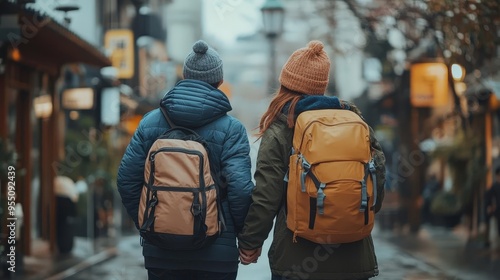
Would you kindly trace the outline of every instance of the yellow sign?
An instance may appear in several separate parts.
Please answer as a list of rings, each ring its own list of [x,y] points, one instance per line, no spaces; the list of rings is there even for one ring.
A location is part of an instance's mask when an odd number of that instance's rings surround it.
[[[105,35],[105,46],[106,50],[110,52],[110,59],[112,63],[112,66],[118,69],[118,78],[123,79],[129,79],[133,77],[134,73],[134,40],[133,31],[126,29],[116,29],[107,31]]]
[[[69,110],[88,110],[94,108],[94,90],[91,88],[70,88],[72,89],[67,89],[62,92],[62,108]]]
[[[139,124],[143,117],[142,115],[134,115],[124,120],[123,119],[122,123],[125,129],[128,133],[129,135],[133,135],[139,125]]]
[[[498,100],[495,94],[491,94],[489,99],[489,103],[490,109],[497,110],[499,107],[500,109],[500,100]]]
[[[411,66],[410,79],[410,94],[411,104],[415,107],[427,107],[442,106],[448,103],[449,88],[448,73],[448,69],[446,65],[442,63],[418,63]]]

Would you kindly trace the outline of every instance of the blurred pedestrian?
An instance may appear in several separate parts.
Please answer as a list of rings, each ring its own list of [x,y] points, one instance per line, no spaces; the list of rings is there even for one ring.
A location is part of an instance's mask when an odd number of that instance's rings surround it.
[[[275,222],[274,237],[268,255],[273,279],[365,279],[378,275],[378,269],[373,242],[371,236],[355,242],[342,244],[319,244],[296,236],[287,226],[287,213],[294,211],[310,211],[293,209],[287,206],[287,197],[284,186],[284,181],[290,159],[295,122],[298,115],[305,111],[325,109],[349,109],[360,115],[356,107],[335,97],[324,96],[329,79],[330,62],[321,42],[312,40],[307,47],[294,52],[283,67],[280,77],[281,85],[267,111],[261,119],[259,129],[262,140],[259,149],[255,177],[256,186],[252,195],[253,201],[246,219],[244,228],[239,237],[240,259],[244,265],[257,261],[263,244]],[[370,145],[376,161],[378,181],[377,203],[374,208],[376,212],[380,209],[384,191],[385,178],[384,155],[370,128]],[[348,172],[348,169],[336,173]],[[337,153],[333,149],[330,153]]]
[[[229,279],[236,279],[238,264],[238,250],[236,246],[236,236],[241,230],[250,204],[253,187],[251,176],[250,146],[245,128],[239,120],[227,114],[232,108],[226,95],[217,88],[223,83],[223,64],[217,52],[202,41],[197,41],[185,59],[183,71],[184,78],[160,100],[161,106],[175,125],[192,129],[206,141],[211,157],[210,162],[218,179],[226,185],[221,187],[222,206],[226,222],[226,228],[213,244],[198,250],[186,251],[161,249],[143,240],[143,254],[145,258],[145,266],[148,271],[149,279]],[[123,204],[139,230],[138,214],[139,202],[144,183],[144,167],[147,154],[153,142],[170,128],[170,127],[159,108],[146,114],[140,123],[122,159],[118,174],[118,189],[121,195]]]
[[[82,176],[78,176],[76,181],[75,186],[79,194],[83,194],[87,193],[88,189],[88,185],[84,177]]]
[[[78,201],[79,194],[77,190],[74,182],[71,178],[64,176],[56,176],[54,180],[54,185],[56,197],[56,242],[60,253],[65,254],[70,253],[72,250],[74,245],[75,227],[76,221],[75,219],[77,215],[76,204]]]
[[[432,222],[432,218],[433,216],[431,211],[431,207],[432,201],[439,190],[440,188],[440,184],[435,174],[430,174],[424,188],[422,195],[423,202],[421,210],[422,212],[422,219],[424,223],[427,222],[429,223]]]
[[[491,187],[486,191],[485,196],[486,220],[488,230],[492,218],[495,218],[497,227],[497,238],[500,238],[500,167],[497,167],[495,171],[495,180]],[[486,233],[486,244],[487,248],[490,244],[489,239],[489,229]]]
[[[98,176],[93,183],[93,192],[94,218],[94,238],[104,237],[108,236],[109,223],[109,219],[110,213],[113,209],[112,204],[112,195],[107,189],[107,182],[104,177]]]
[[[54,183],[55,189],[54,189],[56,196],[65,197],[69,199],[75,204],[78,200],[79,193],[75,185],[74,181],[70,178],[66,176],[56,176]]]

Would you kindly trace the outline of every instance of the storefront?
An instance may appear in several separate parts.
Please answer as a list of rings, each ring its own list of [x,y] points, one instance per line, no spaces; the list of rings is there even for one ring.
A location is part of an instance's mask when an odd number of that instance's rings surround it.
[[[39,14],[35,11],[18,7],[3,0],[0,5],[0,139],[4,139],[19,155],[16,166],[16,196],[23,209],[23,224],[17,249],[25,255],[56,253],[55,230],[55,199],[53,183],[58,169],[58,164],[68,157],[64,149],[64,116],[61,106],[60,90],[62,85],[61,70],[64,65],[79,63],[100,67],[109,66],[110,62],[99,50],[46,15]],[[2,182],[2,198],[5,198],[6,182]],[[2,217],[2,232],[4,232],[6,218]],[[2,235],[3,243],[6,236]],[[2,208],[6,201],[2,201]]]

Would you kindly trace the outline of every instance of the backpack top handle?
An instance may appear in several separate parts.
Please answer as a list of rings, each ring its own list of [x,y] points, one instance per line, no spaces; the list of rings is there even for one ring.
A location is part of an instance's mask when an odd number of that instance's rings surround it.
[[[160,106],[159,108],[166,120],[172,130],[180,130],[196,136],[196,137],[201,139],[201,138],[198,133],[191,129],[185,127],[179,126],[178,126],[174,123],[173,122],[168,115],[167,111],[162,107]]]

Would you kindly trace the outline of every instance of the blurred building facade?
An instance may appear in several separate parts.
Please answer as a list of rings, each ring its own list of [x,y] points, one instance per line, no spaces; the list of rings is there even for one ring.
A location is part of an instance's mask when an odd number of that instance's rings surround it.
[[[236,42],[229,47],[222,46],[219,50],[224,63],[224,76],[225,82],[230,88],[231,103],[233,110],[229,113],[240,119],[250,133],[257,127],[260,116],[264,113],[267,108],[269,100],[269,89],[267,89],[268,71],[268,42],[263,34],[258,33],[247,36],[242,36],[237,38]]]
[[[56,252],[56,216],[54,182],[60,163],[72,164],[74,159],[64,148],[65,114],[61,97],[61,90],[64,83],[62,76],[69,65],[84,64],[94,68],[106,67],[111,64],[108,58],[94,45],[67,27],[67,23],[55,19],[38,6],[31,4],[26,5],[25,1],[0,1],[0,103],[2,107],[0,111],[0,137],[4,148],[14,150],[18,156],[2,159],[5,163],[10,162],[17,170],[15,181],[17,201],[23,206],[24,220],[16,251],[21,255],[44,255]],[[2,180],[2,209],[6,209],[6,180]],[[2,212],[2,233],[5,233],[5,224],[7,212]],[[6,235],[2,234],[2,245],[6,240]],[[58,6],[51,3],[51,10]],[[91,10],[94,3],[88,3]],[[65,166],[70,169],[78,166]]]
[[[486,49],[480,40],[454,40],[454,35],[448,37],[445,33],[451,28],[467,38],[492,36],[496,38],[500,31],[499,18],[495,12],[490,15],[491,19],[479,24],[477,15],[490,12],[489,8],[498,9],[498,4],[490,2],[491,7],[470,5],[470,9],[454,9],[455,4],[445,5],[439,1],[430,1],[426,4],[413,1],[396,1],[394,11],[384,9],[385,1],[366,0],[350,6],[362,21],[367,38],[365,52],[373,69],[380,68],[379,75],[373,75],[375,79],[366,79],[369,84],[367,95],[372,100],[362,106],[368,111],[373,111],[373,125],[377,127],[379,139],[388,144],[386,155],[391,162],[389,186],[398,191],[402,200],[404,224],[409,223],[411,231],[417,230],[422,222],[452,225],[459,223],[461,218],[465,217],[471,230],[471,236],[477,235],[480,224],[484,221],[483,194],[492,182],[492,171],[499,162],[496,144],[498,132],[496,85],[498,78],[499,41],[493,39],[487,52],[489,59],[485,62],[480,54],[471,55],[468,51],[472,49]],[[431,199],[435,221],[423,220],[420,215],[422,198],[432,178],[437,178],[440,186]],[[447,11],[447,16],[454,19],[432,17],[432,8],[442,4],[441,9]],[[410,9],[414,14],[405,14]],[[497,34],[490,34],[493,29]],[[451,22],[453,26],[445,26]]]

